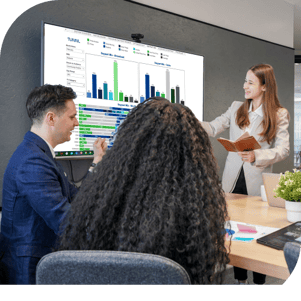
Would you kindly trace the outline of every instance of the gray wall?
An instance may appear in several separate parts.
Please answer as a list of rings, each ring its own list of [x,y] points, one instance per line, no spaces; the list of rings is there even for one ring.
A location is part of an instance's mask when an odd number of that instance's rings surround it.
[[[280,101],[289,110],[291,117],[290,131],[291,139],[291,157],[280,163],[274,165],[274,172],[280,172],[293,168],[293,141],[294,93],[294,50],[232,32],[206,24],[126,1],[118,0],[62,0],[43,3],[36,6],[23,13],[12,25],[4,39],[0,59],[0,123],[1,131],[0,164],[1,200],[3,174],[10,157],[30,127],[30,121],[26,113],[25,104],[27,96],[33,88],[40,85],[40,78],[41,20],[51,23],[106,35],[110,35],[129,40],[131,33],[143,33],[145,37],[143,42],[160,46],[203,55],[205,59],[204,92],[204,120],[210,121],[227,110],[233,100],[244,100],[242,87],[247,69],[256,63],[268,63],[274,67],[278,84]],[[71,163],[76,182],[84,175],[91,160],[79,160],[77,161],[65,161],[64,166],[69,176]],[[221,176],[227,153],[215,139],[211,139],[220,169]],[[228,138],[228,131],[221,136]]]

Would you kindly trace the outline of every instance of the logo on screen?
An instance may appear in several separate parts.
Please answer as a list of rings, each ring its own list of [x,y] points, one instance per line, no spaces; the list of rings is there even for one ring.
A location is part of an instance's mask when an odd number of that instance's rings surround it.
[[[75,42],[80,43],[79,39],[76,39],[68,37],[68,41],[73,42]]]

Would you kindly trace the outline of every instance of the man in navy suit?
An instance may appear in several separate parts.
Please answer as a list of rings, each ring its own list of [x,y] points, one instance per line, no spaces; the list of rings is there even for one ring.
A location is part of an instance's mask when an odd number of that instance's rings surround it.
[[[77,97],[72,89],[59,85],[55,86],[45,85],[33,90],[28,97],[26,105],[28,114],[32,122],[31,130],[26,133],[23,141],[18,147],[10,159],[4,175],[3,186],[2,214],[0,244],[0,260],[2,255],[1,269],[5,276],[5,283],[18,284],[35,284],[36,266],[41,257],[51,252],[55,244],[58,235],[61,231],[60,227],[71,205],[72,200],[76,194],[78,189],[69,182],[61,166],[55,159],[54,149],[57,145],[70,140],[74,128],[79,125],[76,115],[76,108],[73,100]],[[94,144],[94,155],[93,166],[99,162],[105,153],[107,147],[105,139],[98,138]]]

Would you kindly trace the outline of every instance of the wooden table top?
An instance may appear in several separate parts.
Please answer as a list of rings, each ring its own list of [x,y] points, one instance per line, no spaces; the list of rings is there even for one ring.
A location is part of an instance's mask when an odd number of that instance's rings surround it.
[[[282,279],[287,279],[290,275],[288,270],[283,251],[275,249],[259,244],[255,240],[251,242],[246,242],[232,241],[230,249],[230,265],[239,267],[254,271],[274,277]],[[226,193],[226,198],[228,210],[228,214],[231,220],[241,222],[269,227],[280,228],[287,226],[291,224],[286,217],[286,210],[283,208],[273,207],[269,206],[267,202],[262,201],[261,197]],[[229,242],[227,240],[227,246],[229,246]]]

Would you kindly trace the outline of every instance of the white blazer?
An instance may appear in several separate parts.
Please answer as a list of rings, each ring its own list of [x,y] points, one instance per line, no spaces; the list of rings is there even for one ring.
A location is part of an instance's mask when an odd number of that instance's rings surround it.
[[[226,161],[222,179],[222,186],[225,192],[232,192],[235,187],[241,168],[243,165],[248,195],[260,196],[260,186],[263,185],[262,175],[263,171],[268,173],[272,172],[272,165],[277,162],[281,161],[288,157],[290,149],[289,144],[289,135],[288,131],[289,121],[289,112],[284,108],[278,109],[278,119],[275,139],[271,142],[270,146],[267,142],[260,142],[263,136],[259,136],[263,129],[261,123],[264,117],[258,116],[249,134],[254,136],[261,146],[262,149],[254,150],[255,156],[255,162],[251,163],[245,162],[242,161],[240,156],[235,152],[229,152]],[[211,122],[200,122],[208,134],[208,135],[214,137],[230,127],[230,140],[234,141],[241,136],[245,132],[236,125],[236,112],[243,102],[234,101],[226,112]]]

